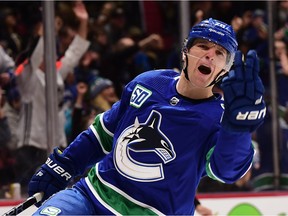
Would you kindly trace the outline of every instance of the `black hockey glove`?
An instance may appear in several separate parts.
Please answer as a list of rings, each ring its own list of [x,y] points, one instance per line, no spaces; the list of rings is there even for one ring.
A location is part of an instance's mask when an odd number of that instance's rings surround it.
[[[244,63],[242,60],[242,53],[239,51],[236,52],[234,66],[235,68],[229,72],[227,77],[223,78],[222,82],[221,87],[224,92],[224,101],[225,109],[223,117],[222,122],[223,127],[230,131],[241,132],[252,132],[259,126],[263,123],[266,112],[266,108],[265,103],[263,99],[264,88],[261,80],[258,74],[259,72],[259,61],[255,50],[250,50],[247,54],[246,60]]]
[[[45,164],[43,164],[39,170],[33,175],[29,183],[29,196],[31,196],[38,192],[44,192],[42,200],[35,205],[38,207],[47,199],[52,195],[57,192],[67,187],[68,183],[73,177],[75,172],[72,166],[72,161],[68,158],[66,158],[61,155],[62,153],[58,148],[54,148],[53,154],[50,155]]]

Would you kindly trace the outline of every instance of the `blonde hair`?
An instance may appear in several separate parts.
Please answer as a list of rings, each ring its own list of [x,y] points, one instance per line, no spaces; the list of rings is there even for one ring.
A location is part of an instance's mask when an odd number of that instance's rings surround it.
[[[105,111],[111,108],[111,106],[109,102],[105,99],[103,97],[101,94],[99,94],[91,101],[93,106],[98,108],[104,111]]]

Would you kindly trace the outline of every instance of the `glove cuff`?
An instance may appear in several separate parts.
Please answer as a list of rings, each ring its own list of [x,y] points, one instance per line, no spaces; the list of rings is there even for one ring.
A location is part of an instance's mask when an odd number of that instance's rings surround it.
[[[225,110],[224,113],[222,121],[222,126],[229,131],[240,132],[250,132],[250,133],[254,131],[264,122],[264,118],[266,113],[266,108],[264,103],[261,104],[256,106],[255,106],[253,111],[250,107],[242,107],[233,111]]]

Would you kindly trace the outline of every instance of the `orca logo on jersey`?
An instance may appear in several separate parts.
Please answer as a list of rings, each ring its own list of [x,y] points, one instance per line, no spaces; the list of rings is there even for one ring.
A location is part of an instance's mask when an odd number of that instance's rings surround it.
[[[114,163],[119,173],[128,178],[137,181],[145,182],[158,181],[164,179],[163,163],[166,164],[177,158],[172,144],[169,139],[164,135],[160,129],[161,121],[162,117],[160,113],[154,110],[153,109],[145,123],[139,123],[137,116],[134,123],[134,124],[124,130],[117,140],[114,155]]]

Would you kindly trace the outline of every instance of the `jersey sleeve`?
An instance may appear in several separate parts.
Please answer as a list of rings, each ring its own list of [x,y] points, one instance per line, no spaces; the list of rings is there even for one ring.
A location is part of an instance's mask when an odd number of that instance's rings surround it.
[[[119,101],[114,104],[111,109],[103,113],[97,115],[93,123],[89,127],[89,128],[76,137],[76,138],[63,152],[63,156],[67,157],[73,161],[77,174],[82,174],[85,170],[93,165],[102,159],[105,155],[109,154],[112,149],[113,143],[114,132],[127,106],[127,101],[129,105],[129,96],[130,88],[128,84],[122,96],[122,100]]]
[[[233,183],[245,175],[250,168],[252,164],[254,152],[254,149],[252,145],[251,137],[250,133],[230,132],[227,131],[223,128],[221,128],[217,135],[217,140],[215,140],[216,145],[208,152],[206,159],[207,159],[206,166],[206,172],[208,176],[223,183],[227,183],[229,184]]]

